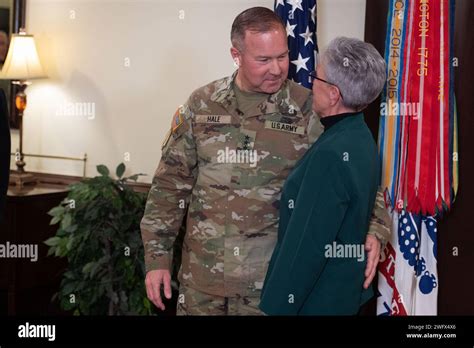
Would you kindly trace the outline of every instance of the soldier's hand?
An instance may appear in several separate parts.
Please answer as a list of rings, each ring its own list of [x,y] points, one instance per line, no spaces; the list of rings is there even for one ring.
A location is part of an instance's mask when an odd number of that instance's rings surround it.
[[[368,258],[365,273],[365,277],[364,288],[367,289],[371,283],[375,275],[377,269],[377,265],[380,259],[381,245],[376,237],[372,235],[367,235],[366,240],[365,246],[365,250],[368,252],[367,257]]]
[[[145,283],[146,285],[147,296],[155,305],[157,307],[164,311],[165,305],[163,304],[160,292],[161,285],[163,284],[165,297],[168,299],[171,299],[171,276],[169,270],[161,269],[149,271],[146,275]]]

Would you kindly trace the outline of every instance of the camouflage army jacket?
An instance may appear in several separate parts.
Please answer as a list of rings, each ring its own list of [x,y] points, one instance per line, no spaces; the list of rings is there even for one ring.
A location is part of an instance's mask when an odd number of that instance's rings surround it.
[[[287,79],[279,91],[273,94],[245,115],[239,110],[233,87],[235,74],[229,77],[215,81],[193,92],[187,102],[180,107],[173,118],[171,129],[162,147],[162,157],[154,176],[141,225],[142,237],[145,249],[146,270],[171,269],[172,247],[188,206],[186,221],[186,231],[182,252],[182,263],[178,276],[180,282],[199,291],[224,297],[249,296],[259,296],[277,238],[280,198],[284,181],[296,163],[324,130],[318,118],[312,111],[311,91]],[[383,240],[387,239],[390,223],[379,193],[369,232]]]

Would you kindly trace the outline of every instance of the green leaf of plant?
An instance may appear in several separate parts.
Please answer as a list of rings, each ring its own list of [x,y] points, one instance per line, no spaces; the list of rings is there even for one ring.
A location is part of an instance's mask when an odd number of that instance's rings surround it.
[[[68,271],[63,274],[65,279],[74,279],[74,274],[70,271]]]
[[[69,282],[64,285],[62,289],[63,294],[69,294],[73,292],[76,289],[77,283],[76,281],[72,281],[74,282]]]
[[[104,165],[99,165],[96,167],[98,172],[103,176],[108,177],[110,173],[109,169]]]
[[[60,215],[64,213],[65,209],[63,206],[59,206],[52,208],[47,214],[55,217]]]
[[[66,248],[68,252],[71,250],[74,242],[74,240],[73,236],[70,236],[68,241],[66,245]]]
[[[76,231],[78,227],[78,225],[76,224],[72,225],[71,225],[65,228],[64,229],[65,232],[72,233]]]
[[[47,256],[53,255],[55,253],[56,249],[56,247],[52,246],[54,247],[50,247],[47,253]]]
[[[84,218],[88,220],[95,220],[97,217],[99,211],[98,209],[94,209],[94,207],[89,207],[89,211],[88,209],[86,213],[85,212]]]
[[[86,274],[89,273],[90,273],[91,269],[96,263],[95,261],[91,262],[90,262],[85,265],[82,269],[82,273]]]
[[[62,257],[66,256],[68,251],[67,248],[67,244],[69,240],[69,238],[61,238],[57,246],[57,256]]]
[[[62,221],[61,219],[61,229],[65,230],[70,226],[72,222],[72,218],[71,214],[66,214],[63,217]]]
[[[48,245],[49,246],[54,246],[58,245],[61,240],[61,238],[55,236],[50,238],[45,241],[44,240],[44,244]]]
[[[121,163],[117,166],[116,170],[116,174],[118,178],[121,178],[122,177],[124,173],[126,168],[124,164],[125,163]]]
[[[52,220],[50,221],[50,225],[54,225],[61,221],[62,216],[54,216]]]

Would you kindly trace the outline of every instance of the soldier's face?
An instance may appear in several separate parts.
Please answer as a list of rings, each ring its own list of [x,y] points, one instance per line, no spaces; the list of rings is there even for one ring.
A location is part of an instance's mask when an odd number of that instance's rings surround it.
[[[247,31],[245,36],[243,52],[240,52],[240,65],[238,74],[244,89],[255,92],[272,94],[278,91],[288,76],[289,60],[286,31],[282,28],[263,33],[259,33]]]

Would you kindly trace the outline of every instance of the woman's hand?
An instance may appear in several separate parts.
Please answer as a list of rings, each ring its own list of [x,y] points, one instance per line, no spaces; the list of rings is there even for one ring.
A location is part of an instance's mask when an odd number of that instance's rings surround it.
[[[376,273],[378,263],[380,259],[381,244],[375,236],[371,235],[367,235],[366,239],[365,248],[367,252],[367,263],[365,273],[365,277],[364,288],[367,289],[371,283]]]

